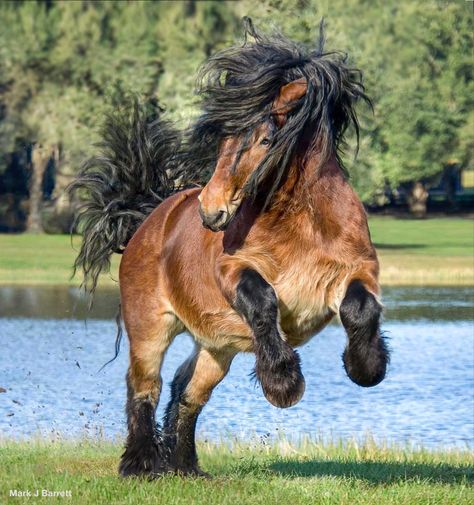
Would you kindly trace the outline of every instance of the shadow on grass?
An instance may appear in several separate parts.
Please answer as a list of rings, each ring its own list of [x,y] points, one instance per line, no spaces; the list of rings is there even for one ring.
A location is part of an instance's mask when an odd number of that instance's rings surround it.
[[[405,243],[401,244],[379,243],[374,243],[375,248],[377,249],[396,250],[413,249],[417,249],[426,248],[427,246],[423,244],[413,244]]]
[[[289,478],[302,477],[341,477],[361,479],[372,484],[386,484],[403,481],[427,480],[435,483],[452,484],[461,483],[474,485],[474,472],[472,467],[455,466],[444,464],[403,463],[391,462],[348,462],[311,460],[302,462],[296,461],[281,461],[273,464],[269,467],[273,472]]]

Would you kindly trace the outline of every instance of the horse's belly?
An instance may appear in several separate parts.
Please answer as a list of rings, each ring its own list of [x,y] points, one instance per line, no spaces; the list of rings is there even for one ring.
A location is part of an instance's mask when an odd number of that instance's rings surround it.
[[[339,293],[342,284],[337,277],[323,279],[328,282],[321,282],[321,277],[313,279],[311,275],[302,275],[298,278],[286,278],[275,286],[279,301],[281,327],[285,334],[289,343],[293,346],[302,345],[327,325],[337,312]]]
[[[313,336],[323,329],[335,315],[333,311],[328,306],[319,312],[315,313],[290,313],[281,315],[281,327],[289,344],[293,346],[303,345],[305,343]]]

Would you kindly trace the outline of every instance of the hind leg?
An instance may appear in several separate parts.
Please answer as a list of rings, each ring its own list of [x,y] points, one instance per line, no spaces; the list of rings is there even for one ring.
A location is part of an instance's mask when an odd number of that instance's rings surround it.
[[[124,319],[130,342],[130,364],[127,376],[128,395],[126,408],[128,428],[128,434],[125,451],[122,456],[119,468],[121,476],[142,475],[158,475],[170,471],[169,460],[169,455],[163,443],[162,436],[155,422],[155,411],[159,400],[162,382],[160,374],[163,357],[174,336],[182,330],[181,324],[173,314],[160,311],[158,306],[151,306],[148,299],[146,304],[140,303],[140,296],[124,305]]]
[[[199,469],[195,443],[195,430],[198,416],[209,399],[213,389],[225,376],[236,352],[228,350],[211,350],[197,347],[193,355],[180,366],[176,373],[171,386],[171,399],[165,412],[164,429],[166,442],[170,452],[170,463],[175,472],[185,475],[207,476]]]
[[[375,386],[384,379],[389,358],[389,353],[380,332],[380,320],[382,308],[373,294],[369,292],[360,280],[353,280],[349,285],[339,310],[341,321],[348,335],[348,342],[343,355],[343,360],[346,372],[353,382],[361,386],[368,387]]]

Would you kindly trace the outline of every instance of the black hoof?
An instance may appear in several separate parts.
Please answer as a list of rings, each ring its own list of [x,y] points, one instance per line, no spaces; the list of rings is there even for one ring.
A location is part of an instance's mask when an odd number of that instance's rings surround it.
[[[125,451],[122,456],[119,467],[119,472],[122,477],[139,476],[151,478],[156,478],[169,473],[173,471],[168,462],[168,456],[167,451],[160,440],[157,438],[151,440],[147,438],[140,440],[132,440],[128,442]]]
[[[305,381],[300,366],[300,359],[298,354],[286,343],[279,357],[271,361],[264,358],[257,359],[255,370],[256,375],[262,387],[266,399],[273,405],[280,408],[287,408],[292,406],[299,402],[303,395],[305,390]]]
[[[343,362],[347,374],[352,381],[362,387],[371,387],[380,383],[385,377],[387,365],[389,361],[389,354],[385,344],[383,338],[377,338],[371,345],[367,345],[354,347],[350,345],[346,348],[343,354]]]

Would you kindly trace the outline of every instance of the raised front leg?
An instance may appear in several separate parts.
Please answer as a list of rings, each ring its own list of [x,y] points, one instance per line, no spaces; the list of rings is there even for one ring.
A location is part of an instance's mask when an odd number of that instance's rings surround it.
[[[198,417],[204,406],[209,399],[213,389],[226,376],[235,352],[226,349],[218,350],[208,350],[198,347],[193,355],[180,366],[176,373],[171,386],[171,399],[166,410],[164,422],[164,433],[170,456],[170,465],[175,472],[184,475],[207,476],[199,469],[195,443],[195,429]]]
[[[389,353],[380,330],[380,320],[382,308],[373,294],[369,292],[361,281],[353,280],[349,285],[339,310],[341,321],[348,334],[348,342],[343,355],[343,360],[346,372],[352,381],[361,386],[368,387],[375,386],[384,379],[389,358]]]
[[[305,382],[301,371],[299,355],[286,341],[279,326],[279,313],[277,296],[272,286],[255,270],[238,265],[227,264],[225,268],[221,267],[218,273],[218,281],[224,294],[231,305],[244,319],[251,328],[256,358],[255,374],[261,385],[265,396],[269,402],[278,407],[285,408],[295,405],[302,398],[305,388]]]

